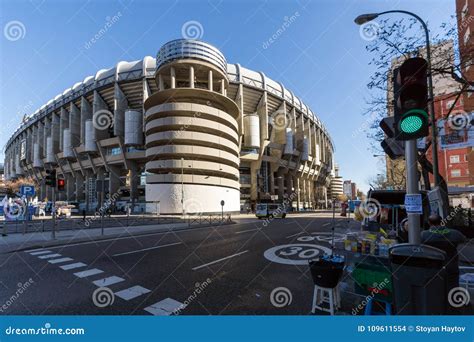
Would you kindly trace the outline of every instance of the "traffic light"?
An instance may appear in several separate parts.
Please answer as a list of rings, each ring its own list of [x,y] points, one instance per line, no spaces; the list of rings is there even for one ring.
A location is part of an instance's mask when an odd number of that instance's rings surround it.
[[[60,178],[60,179],[57,180],[57,190],[60,191],[64,191],[65,189],[65,179]]]
[[[386,117],[381,120],[379,125],[382,129],[387,137],[381,142],[381,146],[386,154],[388,155],[391,160],[396,159],[400,157],[404,156],[404,145],[403,141],[399,141],[394,138],[395,134],[394,121],[394,117]]]
[[[427,77],[427,63],[425,59],[417,57],[408,59],[398,68],[394,70],[394,107],[395,129],[395,140],[411,140],[426,136],[430,133],[428,129],[429,123],[427,109],[428,100]]]
[[[52,187],[56,187],[56,170],[54,169],[50,170],[46,170],[45,185]]]

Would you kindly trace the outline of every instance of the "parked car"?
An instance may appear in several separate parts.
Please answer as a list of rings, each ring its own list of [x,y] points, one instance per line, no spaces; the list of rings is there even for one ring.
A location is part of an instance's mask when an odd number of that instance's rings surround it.
[[[273,218],[285,218],[287,212],[285,207],[283,204],[273,203],[259,203],[256,207],[256,217],[260,219],[272,217]]]

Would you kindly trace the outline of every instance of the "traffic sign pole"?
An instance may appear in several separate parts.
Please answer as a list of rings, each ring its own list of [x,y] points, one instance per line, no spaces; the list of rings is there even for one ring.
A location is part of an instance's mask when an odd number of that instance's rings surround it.
[[[405,143],[406,176],[407,177],[406,184],[406,196],[420,194],[418,185],[417,168],[417,144],[416,140],[406,140]],[[420,217],[420,213],[411,213],[407,211],[408,225],[408,235],[409,243],[418,245],[421,244]]]

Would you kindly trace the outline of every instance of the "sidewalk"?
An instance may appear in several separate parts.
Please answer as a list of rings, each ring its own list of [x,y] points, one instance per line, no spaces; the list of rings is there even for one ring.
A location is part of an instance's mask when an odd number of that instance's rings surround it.
[[[7,253],[31,249],[49,247],[67,244],[106,240],[118,238],[145,235],[155,233],[171,231],[177,231],[185,229],[191,229],[207,227],[217,227],[223,225],[233,224],[234,222],[217,224],[211,225],[207,224],[197,225],[199,224],[189,226],[188,222],[183,222],[179,223],[174,223],[134,226],[108,227],[103,229],[99,228],[95,228],[74,230],[61,230],[57,232],[54,240],[51,231],[41,232],[35,232],[23,234],[11,234],[0,237],[0,253]]]

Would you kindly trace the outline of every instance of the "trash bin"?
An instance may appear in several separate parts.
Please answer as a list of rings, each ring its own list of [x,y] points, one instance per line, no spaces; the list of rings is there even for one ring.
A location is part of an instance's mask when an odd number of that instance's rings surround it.
[[[446,313],[447,303],[447,280],[446,271],[444,267],[447,254],[443,251],[433,247],[425,245],[415,245],[406,243],[393,246],[389,251],[395,309],[398,315],[441,315]]]
[[[334,255],[330,256],[326,255],[322,257],[311,261],[309,261],[309,265],[314,284],[321,287],[328,288],[335,288],[338,284],[342,276],[344,268],[345,262],[344,257]]]

